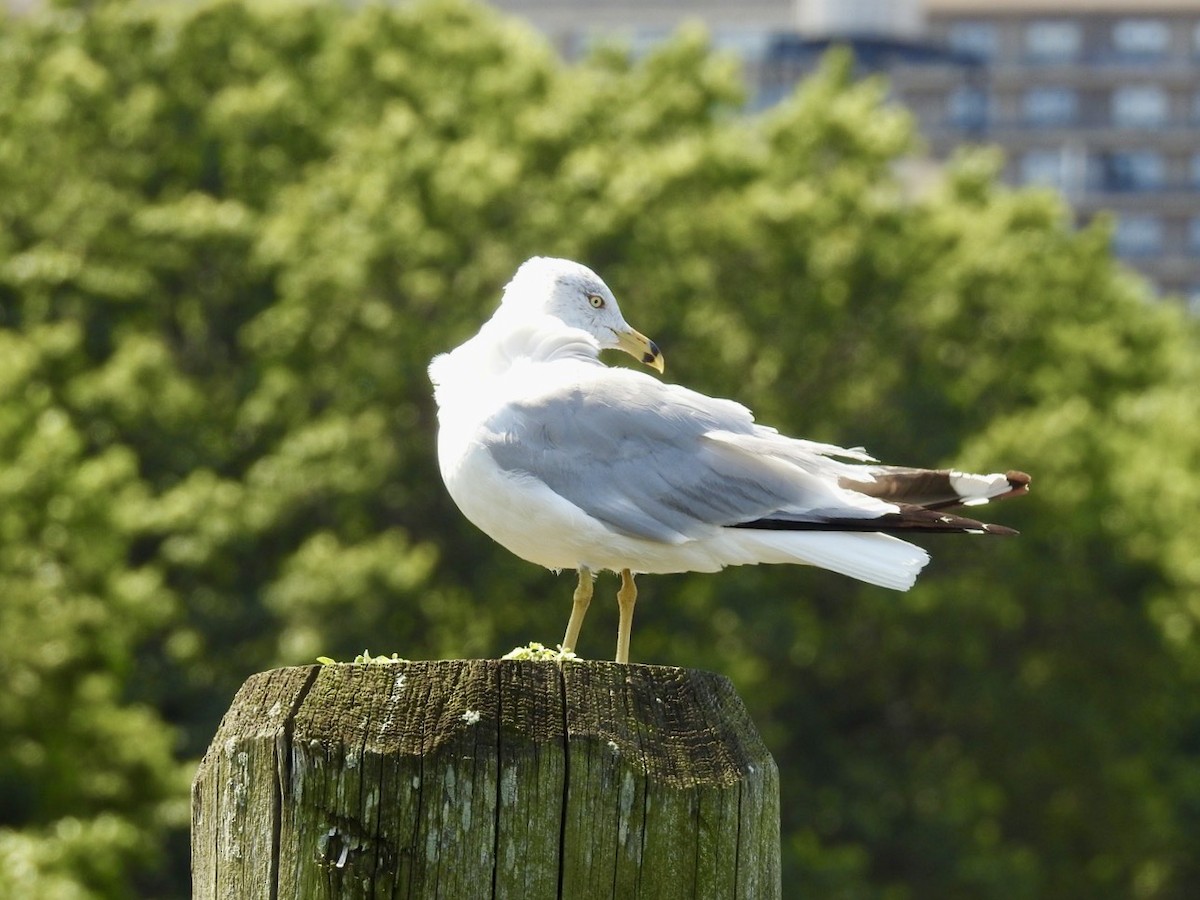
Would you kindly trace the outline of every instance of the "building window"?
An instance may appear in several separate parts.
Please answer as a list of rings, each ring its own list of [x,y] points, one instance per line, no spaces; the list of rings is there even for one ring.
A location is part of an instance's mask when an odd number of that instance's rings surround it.
[[[1113,46],[1118,56],[1138,58],[1154,58],[1166,55],[1169,48],[1170,31],[1164,21],[1153,19],[1124,19],[1117,22],[1113,29]]]
[[[1188,237],[1188,249],[1193,254],[1200,254],[1200,217],[1194,217],[1189,220]]]
[[[1161,125],[1166,122],[1168,115],[1167,95],[1161,87],[1154,85],[1125,85],[1113,90],[1111,106],[1113,123],[1119,126],[1134,127]]]
[[[1196,188],[1200,188],[1200,152],[1192,156],[1190,162],[1190,181],[1192,186]]]
[[[1081,32],[1078,22],[1058,20],[1039,20],[1029,24],[1025,33],[1025,43],[1026,55],[1030,60],[1040,62],[1064,62],[1076,59],[1079,55],[1081,44]]]
[[[1026,152],[1020,159],[1020,177],[1023,184],[1031,186],[1051,187],[1062,190],[1065,186],[1065,177],[1063,153],[1059,150],[1041,149]]]
[[[991,23],[966,21],[951,23],[947,37],[950,46],[954,51],[970,54],[985,59],[991,59],[996,55],[997,43],[995,28]]]
[[[1101,154],[1095,161],[1091,186],[1104,191],[1149,191],[1161,189],[1165,180],[1165,164],[1162,154],[1154,151],[1138,150],[1134,151],[1117,151]]]
[[[1161,220],[1157,216],[1138,214],[1120,215],[1117,222],[1113,243],[1115,252],[1121,257],[1145,257],[1158,255],[1162,245],[1163,232]]]
[[[1024,117],[1027,122],[1037,125],[1054,125],[1071,123],[1075,118],[1077,110],[1077,96],[1074,90],[1064,87],[1034,87],[1025,92],[1022,103]]]
[[[960,86],[947,96],[947,116],[950,123],[957,127],[970,130],[980,130],[986,127],[988,111],[988,97],[984,90],[971,86]]]

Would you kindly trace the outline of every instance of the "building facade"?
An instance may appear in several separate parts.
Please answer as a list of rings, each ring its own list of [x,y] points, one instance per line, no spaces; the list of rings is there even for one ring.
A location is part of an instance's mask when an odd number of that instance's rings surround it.
[[[1059,0],[1055,3],[1010,0],[1004,4],[961,0],[927,0],[926,31],[931,40],[981,61],[978,77],[969,84],[944,77],[897,85],[899,97],[916,111],[935,154],[943,155],[965,141],[987,141],[1007,150],[1007,179],[1014,184],[1051,186],[1063,192],[1084,222],[1105,209],[1115,216],[1114,250],[1163,289],[1200,306],[1200,2],[1177,0]]]
[[[619,35],[637,51],[653,46],[686,20],[700,20],[708,26],[716,45],[741,55],[759,108],[777,101],[810,72],[831,44],[850,44],[863,71],[887,74],[895,99],[913,110],[935,156],[942,159],[963,143],[999,144],[1007,153],[1006,179],[1012,184],[1049,186],[1064,192],[1082,222],[1105,210],[1115,215],[1115,253],[1140,270],[1165,293],[1180,295],[1200,309],[1200,0],[763,0],[742,3],[731,0],[613,0],[600,4],[576,0],[492,0],[496,6],[531,19],[569,56],[579,53],[596,37]]]

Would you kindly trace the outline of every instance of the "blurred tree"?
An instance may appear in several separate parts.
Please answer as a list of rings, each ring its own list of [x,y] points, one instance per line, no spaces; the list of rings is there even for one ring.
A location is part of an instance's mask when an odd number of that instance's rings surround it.
[[[446,1],[402,6],[223,2],[154,5],[79,2],[0,23],[0,628],[7,641],[0,667],[0,895],[58,897],[186,896],[187,777],[238,684],[255,670],[370,649],[410,656],[493,656],[515,643],[559,637],[572,586],[509,556],[461,520],[437,479],[427,360],[475,330],[518,262],[537,252],[586,261],[612,284],[629,318],[667,349],[672,379],[755,406],[761,420],[809,437],[863,445],[897,462],[1021,467],[1035,474],[1035,495],[997,514],[1026,531],[1015,541],[930,542],[937,560],[915,591],[899,596],[810,570],[760,568],[646,581],[634,655],[729,673],[750,705],[782,769],[787,894],[826,897],[1186,897],[1200,889],[1193,839],[1200,822],[1200,569],[1196,562],[1200,445],[1195,326],[1113,264],[1103,223],[1076,233],[1055,196],[1001,189],[988,154],[963,156],[936,189],[915,196],[895,167],[915,147],[908,117],[884,105],[882,85],[849,83],[847,61],[835,59],[791,100],[760,117],[744,117],[737,67],[691,31],[637,62],[612,47],[566,67],[535,36],[472,5]],[[581,650],[607,655],[616,612],[597,603]]]

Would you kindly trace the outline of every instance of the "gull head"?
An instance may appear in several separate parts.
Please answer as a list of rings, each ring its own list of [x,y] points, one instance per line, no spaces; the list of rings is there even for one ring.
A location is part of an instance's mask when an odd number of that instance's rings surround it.
[[[552,316],[568,326],[586,332],[596,339],[601,348],[623,350],[648,366],[662,373],[664,369],[663,357],[655,343],[631,327],[625,320],[611,291],[601,278],[587,267],[569,260],[535,256],[522,264],[504,290],[501,309],[505,313],[523,317]]]

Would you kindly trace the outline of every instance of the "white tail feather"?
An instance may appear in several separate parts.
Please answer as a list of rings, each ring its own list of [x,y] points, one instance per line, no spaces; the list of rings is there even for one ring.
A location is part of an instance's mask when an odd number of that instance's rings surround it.
[[[833,571],[871,584],[906,592],[913,586],[920,571],[931,559],[923,548],[885,534],[873,533],[760,531],[746,530],[739,537],[753,544],[753,549],[747,547],[759,562],[808,564]]]

